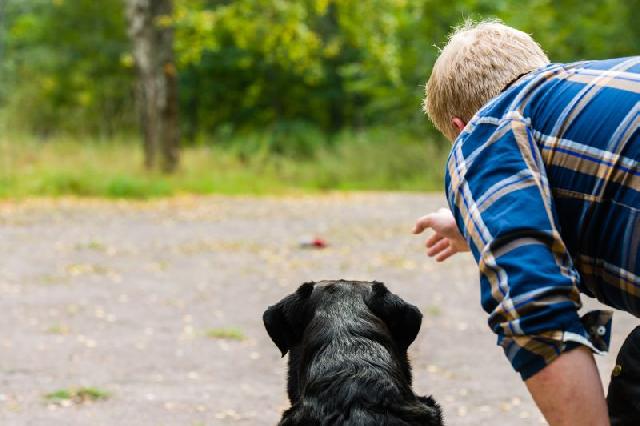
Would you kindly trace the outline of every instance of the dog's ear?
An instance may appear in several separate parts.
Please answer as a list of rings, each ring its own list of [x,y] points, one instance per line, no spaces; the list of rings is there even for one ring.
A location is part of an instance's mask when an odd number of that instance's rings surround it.
[[[373,282],[372,291],[367,303],[368,306],[374,314],[384,321],[390,331],[392,337],[401,350],[405,351],[415,339],[420,329],[422,319],[422,315],[418,308],[406,302],[396,295],[390,292],[383,283],[377,282]]]
[[[305,303],[312,293],[315,283],[309,282],[301,285],[296,292],[286,297],[276,304],[269,307],[263,314],[263,321],[268,334],[281,352],[284,357],[290,349],[298,343],[302,337],[305,326]]]

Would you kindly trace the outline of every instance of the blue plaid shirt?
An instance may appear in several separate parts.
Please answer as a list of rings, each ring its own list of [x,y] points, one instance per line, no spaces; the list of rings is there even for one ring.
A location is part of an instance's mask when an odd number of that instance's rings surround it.
[[[453,144],[446,171],[446,191],[451,210],[479,265],[482,307],[489,313],[489,323],[514,368],[527,380],[565,351],[583,345],[597,352],[606,350],[609,343],[611,312],[595,311],[580,318],[577,312],[581,305],[580,293],[596,298],[608,305],[640,317],[640,56],[610,60],[548,65],[522,77],[481,109],[468,124]]]

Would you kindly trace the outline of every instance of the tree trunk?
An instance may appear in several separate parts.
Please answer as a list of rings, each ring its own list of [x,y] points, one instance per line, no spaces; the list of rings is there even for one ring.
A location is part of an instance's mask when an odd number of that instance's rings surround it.
[[[173,48],[174,33],[171,21],[172,15],[172,0],[127,0],[127,12],[129,23],[129,32],[133,47],[133,55],[138,75],[136,91],[138,108],[143,136],[145,165],[149,169],[157,167],[159,156],[161,169],[166,172],[172,172],[177,167],[179,156],[178,104],[177,79]]]

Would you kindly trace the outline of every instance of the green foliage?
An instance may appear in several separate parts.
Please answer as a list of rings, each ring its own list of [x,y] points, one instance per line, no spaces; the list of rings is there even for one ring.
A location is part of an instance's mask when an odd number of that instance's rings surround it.
[[[45,136],[57,131],[90,133],[108,135],[122,131],[122,126],[132,128],[132,83],[133,75],[131,67],[124,60],[129,48],[126,32],[123,4],[120,0],[4,0],[4,30],[1,35],[5,54],[2,58],[0,78],[0,106],[4,106],[7,121],[11,128],[30,130]]]
[[[638,54],[637,47],[640,40],[640,29],[637,24],[637,14],[640,9],[640,0],[602,0],[592,1],[566,0],[532,0],[522,3],[520,8],[512,7],[511,2],[502,2],[496,13],[507,22],[524,31],[533,34],[534,38],[549,52],[551,60],[559,62],[587,59],[600,59]]]
[[[49,402],[60,404],[67,402],[70,403],[80,404],[88,402],[91,402],[108,399],[110,397],[110,393],[100,389],[91,387],[84,387],[86,388],[70,389],[59,389],[44,395],[44,399]]]
[[[188,147],[184,150],[181,168],[174,175],[166,176],[146,172],[142,167],[142,153],[127,139],[97,140],[57,137],[45,142],[33,137],[0,138],[0,198],[21,198],[33,196],[75,196],[141,199],[184,194],[208,194],[212,193],[241,194],[288,193],[303,191],[321,191],[331,189],[388,190],[430,190],[441,189],[443,164],[447,153],[446,149],[403,128],[385,128],[356,131],[345,130],[334,135],[331,144],[326,144],[324,134],[303,127],[296,133],[290,135],[291,140],[298,140],[303,146],[315,147],[305,156],[290,157],[287,152],[276,154],[264,148],[247,149],[243,147],[265,147],[263,140],[286,146],[284,142],[278,142],[271,132],[251,132],[229,136],[223,145],[206,141],[200,146]]]
[[[310,121],[320,128],[333,131],[345,127],[365,124],[378,117],[382,103],[372,102],[374,98],[386,97],[386,113],[402,103],[402,98],[403,90],[398,47],[399,21],[396,16],[409,11],[402,2],[391,2],[386,0],[336,1],[309,0],[301,1],[239,0],[230,2],[177,1],[177,50],[180,61],[184,104],[188,105],[187,126],[199,126],[207,131],[223,122],[238,127],[261,127],[284,121]]]
[[[175,0],[175,16],[163,18],[157,25],[175,25],[179,80],[182,135],[193,144],[213,143],[230,151],[240,161],[272,154],[303,160],[327,149],[332,159],[355,146],[337,147],[346,139],[338,135],[373,127],[402,127],[433,141],[439,140],[419,109],[425,81],[450,28],[468,18],[498,18],[534,35],[555,62],[636,54],[640,41],[640,27],[636,23],[640,0],[527,0]],[[127,37],[124,0],[0,0],[0,117],[9,132],[27,131],[45,138],[64,134],[89,135],[111,141],[114,135],[133,134],[136,130],[133,62]],[[170,194],[172,185],[160,180],[152,184],[144,177],[134,177],[127,171],[103,181],[86,182],[87,172],[71,167],[46,178],[37,192],[91,194],[98,192],[120,197]]]
[[[109,180],[106,186],[106,196],[114,198],[142,198],[164,196],[171,194],[171,188],[168,183],[161,179],[155,179],[152,181],[142,179],[138,179],[128,176],[116,176]]]
[[[209,330],[205,333],[207,337],[214,339],[236,340],[239,341],[245,340],[246,338],[245,334],[239,329],[235,328],[215,328]]]
[[[56,324],[58,325],[53,325],[48,328],[47,328],[46,332],[51,334],[64,335],[69,334],[69,327],[65,326],[66,325]],[[55,393],[51,393],[53,394],[48,394],[51,395],[55,395]]]

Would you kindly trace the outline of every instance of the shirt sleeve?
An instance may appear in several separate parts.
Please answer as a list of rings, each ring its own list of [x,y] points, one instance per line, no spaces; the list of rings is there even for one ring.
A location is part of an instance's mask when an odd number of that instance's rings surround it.
[[[572,264],[571,258],[560,235],[553,200],[540,154],[526,123],[523,119],[507,119],[497,123],[477,123],[471,131],[462,135],[454,145],[448,161],[446,177],[447,198],[459,228],[465,237],[479,266],[482,306],[489,315],[488,324],[498,336],[498,342],[515,369],[525,381],[549,364],[563,352],[584,344],[597,352],[577,312],[581,305],[578,284],[579,276]]]

